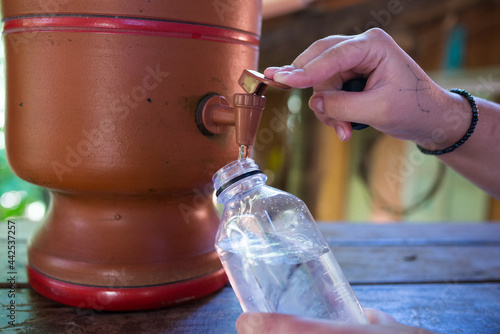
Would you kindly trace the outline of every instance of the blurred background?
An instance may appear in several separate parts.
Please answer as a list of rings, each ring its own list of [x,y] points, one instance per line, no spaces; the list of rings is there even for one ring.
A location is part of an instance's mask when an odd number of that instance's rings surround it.
[[[349,142],[341,143],[334,131],[318,121],[307,106],[311,91],[296,90],[287,95],[280,91],[268,90],[268,102],[257,138],[255,157],[261,166],[265,166],[274,186],[287,190],[305,200],[318,221],[383,222],[485,221],[500,220],[500,204],[435,158],[420,154],[414,144],[394,139],[369,129],[355,133]],[[260,69],[288,64],[314,41],[332,34],[354,35],[374,27],[384,29],[438,83],[445,88],[462,88],[474,95],[498,101],[500,97],[500,0],[316,0],[265,0],[261,46]]]
[[[311,90],[295,90],[285,93],[271,88],[266,95],[267,105],[256,140],[254,157],[268,176],[271,185],[297,195],[305,201],[318,221],[429,223],[427,222],[471,222],[500,221],[500,202],[493,199],[434,158],[420,154],[413,144],[385,136],[372,129],[356,132],[349,142],[341,143],[334,131],[318,121],[307,106]],[[438,83],[445,88],[462,88],[474,95],[500,102],[500,0],[489,0],[264,0],[260,61],[260,72],[267,67],[289,64],[314,41],[332,34],[354,35],[375,27],[383,28]],[[49,200],[43,190],[19,179],[10,171],[5,156],[4,125],[4,70],[0,82],[0,217],[2,221],[14,216],[26,216],[32,220],[42,220]],[[2,68],[4,65],[2,45],[0,51]]]

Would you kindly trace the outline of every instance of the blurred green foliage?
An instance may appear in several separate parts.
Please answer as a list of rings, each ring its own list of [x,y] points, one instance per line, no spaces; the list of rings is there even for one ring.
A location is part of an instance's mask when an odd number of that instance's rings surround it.
[[[26,208],[32,203],[43,200],[43,192],[42,188],[35,186],[20,179],[13,173],[8,165],[5,154],[5,150],[0,148],[0,221],[7,221],[5,220],[10,217],[21,216],[26,216]],[[2,204],[7,202],[14,204],[13,206],[9,205],[5,208]],[[0,127],[0,137],[4,135],[2,130]]]

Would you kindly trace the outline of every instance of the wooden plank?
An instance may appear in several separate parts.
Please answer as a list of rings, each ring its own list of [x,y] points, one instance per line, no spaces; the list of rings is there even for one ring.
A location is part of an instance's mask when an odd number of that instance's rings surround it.
[[[387,246],[365,247],[332,245],[331,249],[350,283],[360,284],[426,282],[448,282],[453,281],[466,282],[489,281],[500,281],[500,246],[423,246]],[[27,284],[25,266],[25,248],[17,247],[24,256],[17,259],[17,275],[16,279],[18,284]],[[7,264],[2,263],[2,271],[0,275],[0,287],[7,287],[6,281],[8,277]]]
[[[349,282],[357,284],[417,283],[450,282],[500,282],[500,246],[389,246],[367,247],[333,246],[332,250]]]
[[[235,333],[234,324],[241,311],[239,304],[231,288],[227,287],[221,291],[203,299],[167,309],[144,312],[103,312],[69,307],[49,300],[28,289],[19,290],[16,294],[16,320],[17,326],[13,328],[4,323],[5,317],[1,317],[0,331],[7,333],[13,332],[26,333],[200,333],[208,334]],[[427,328],[434,331],[451,334],[458,333],[474,333],[479,334],[500,333],[500,284],[450,284],[359,286],[353,286],[354,291],[363,307],[382,309],[392,315],[399,321],[405,324]],[[9,302],[5,294],[1,294],[0,301],[2,312],[7,308]]]
[[[381,226],[336,224],[321,224],[320,228],[350,282],[355,283],[388,283],[469,281],[498,281],[500,277],[500,224],[469,225],[385,225]],[[26,261],[26,240],[19,239],[16,243],[16,280],[19,285],[27,284],[25,267]],[[8,261],[0,261],[0,287],[8,287]],[[5,239],[0,239],[1,255],[6,248],[7,244]]]
[[[390,224],[384,225],[362,224],[336,224],[320,223],[319,227],[325,238],[329,244],[338,245],[358,245],[362,246],[385,245],[469,245],[473,244],[484,245],[498,245],[500,242],[500,224],[459,224],[453,223],[445,224]]]
[[[500,281],[500,246],[433,246],[376,246],[368,247],[331,245],[332,250],[343,271],[350,282],[359,284],[424,282],[441,282],[458,281],[463,282],[486,281]],[[25,268],[26,258],[25,247],[18,247],[17,268],[17,284],[27,284],[27,279]],[[3,261],[0,276],[0,288],[9,285],[5,282],[9,276],[7,266]],[[0,247],[4,247],[1,242]]]
[[[391,314],[403,323],[425,327],[432,330],[449,333],[497,333],[500,329],[499,317],[500,284],[496,283],[500,276],[499,260],[500,236],[498,225],[393,225],[387,226],[332,224],[321,224],[320,228],[329,242],[363,306],[381,309]],[[17,332],[48,333],[105,332],[155,332],[184,333],[189,332],[212,333],[234,333],[234,323],[241,311],[238,303],[231,289],[227,287],[212,296],[187,304],[164,310],[120,313],[78,309],[59,304],[40,296],[30,289],[24,289],[19,285],[16,292],[16,309]],[[23,263],[21,250],[25,249],[26,236],[20,234],[17,243],[19,265]],[[0,300],[3,311],[10,304],[5,285]],[[460,281],[486,280],[491,283],[464,284]],[[403,282],[420,282],[442,282],[442,284],[403,284]],[[2,323],[0,330],[11,330]],[[19,223],[19,230],[29,230]],[[0,247],[5,250],[5,237]],[[371,283],[366,286],[359,283]]]
[[[175,307],[162,310],[157,310],[145,312],[106,312],[69,307],[46,299],[30,289],[20,290],[16,295],[16,320],[18,324],[16,330],[23,333],[155,333],[159,332],[172,333],[233,333],[234,323],[240,313],[241,309],[231,288],[227,287],[220,292],[199,300]],[[1,298],[2,312],[6,309],[8,301],[3,293]],[[2,323],[0,327],[0,331],[10,328]]]
[[[489,334],[500,334],[500,284],[462,284],[448,283],[449,284],[407,285],[355,286],[353,288],[362,306],[371,308],[380,309],[390,314],[403,324],[426,328],[437,333],[456,334],[460,333]]]

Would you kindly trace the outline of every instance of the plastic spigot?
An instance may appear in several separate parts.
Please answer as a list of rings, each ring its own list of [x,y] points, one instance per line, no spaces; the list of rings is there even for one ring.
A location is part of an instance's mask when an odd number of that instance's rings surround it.
[[[213,94],[205,96],[199,103],[196,113],[196,121],[199,128],[203,134],[208,135],[219,134],[225,132],[228,126],[235,126],[236,136],[236,141],[239,146],[253,146],[263,111],[265,107],[265,99],[264,95],[269,86],[284,90],[290,90],[290,87],[276,82],[255,71],[245,69],[241,75],[238,82],[247,94],[236,93],[233,97],[233,107],[225,97]]]
[[[239,85],[249,94],[263,96],[267,90],[269,86],[288,91],[291,87],[274,81],[266,77],[262,74],[258,72],[251,70],[245,69],[241,75],[238,81]]]

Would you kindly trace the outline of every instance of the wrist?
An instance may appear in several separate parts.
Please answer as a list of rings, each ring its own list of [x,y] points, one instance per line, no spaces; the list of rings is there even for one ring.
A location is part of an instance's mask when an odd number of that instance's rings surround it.
[[[475,122],[472,123],[474,115],[477,117],[474,101],[471,96],[471,101],[468,100],[467,93],[458,90],[454,92],[450,91],[443,91],[443,98],[439,99],[440,103],[436,103],[436,107],[429,111],[434,114],[427,129],[425,136],[420,139],[414,141],[423,153],[434,155],[439,155],[450,152],[464,144],[475,128]]]

